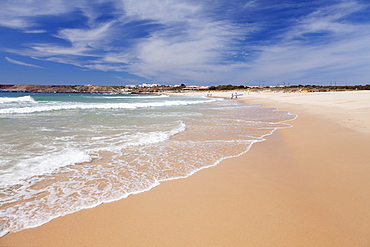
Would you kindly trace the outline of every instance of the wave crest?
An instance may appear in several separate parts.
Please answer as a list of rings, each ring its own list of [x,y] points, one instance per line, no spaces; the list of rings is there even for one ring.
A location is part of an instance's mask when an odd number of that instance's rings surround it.
[[[143,108],[156,107],[173,106],[188,105],[208,102],[211,100],[205,100],[201,101],[170,101],[158,102],[136,103],[116,103],[94,104],[65,104],[47,105],[31,107],[13,108],[4,109],[0,109],[0,114],[14,114],[19,113],[23,114],[39,112],[44,112],[60,110],[64,110],[87,109],[128,109]]]
[[[34,102],[34,103],[36,102],[31,96],[27,95],[28,96],[14,97],[0,97],[0,103],[11,103],[18,102],[22,103],[20,102],[25,102],[29,103],[30,102]]]

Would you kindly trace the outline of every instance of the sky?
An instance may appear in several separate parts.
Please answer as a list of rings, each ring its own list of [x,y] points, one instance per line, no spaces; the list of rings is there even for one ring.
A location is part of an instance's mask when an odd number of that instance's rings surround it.
[[[170,85],[183,84],[190,85],[291,85],[304,84],[327,85],[349,85],[370,84],[370,0],[175,0],[2,0],[0,11],[0,84],[65,84],[121,85],[151,83]]]

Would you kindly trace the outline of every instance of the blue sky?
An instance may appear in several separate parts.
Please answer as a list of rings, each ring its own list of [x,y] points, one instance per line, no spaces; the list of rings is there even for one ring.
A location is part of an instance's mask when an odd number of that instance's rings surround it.
[[[339,85],[370,84],[370,2],[366,0],[279,0],[95,0],[2,0],[0,11],[0,84],[80,84],[113,85],[139,84],[144,83],[214,85],[224,84],[245,85],[309,84],[329,85],[330,83]]]

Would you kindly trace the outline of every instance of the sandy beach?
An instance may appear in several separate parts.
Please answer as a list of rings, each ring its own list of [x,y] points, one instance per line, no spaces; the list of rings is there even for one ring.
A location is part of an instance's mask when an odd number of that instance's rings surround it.
[[[237,99],[253,104],[261,104],[265,107],[272,107],[298,115],[298,119],[288,122],[294,127],[278,130],[265,141],[254,144],[249,152],[239,157],[225,160],[215,167],[202,170],[189,178],[167,181],[148,192],[135,195],[119,201],[101,205],[59,218],[39,227],[8,234],[0,239],[0,246],[370,246],[370,91],[365,91],[351,92],[309,93],[245,93]],[[212,96],[230,98],[231,93],[212,92]],[[199,92],[201,96],[208,92]]]

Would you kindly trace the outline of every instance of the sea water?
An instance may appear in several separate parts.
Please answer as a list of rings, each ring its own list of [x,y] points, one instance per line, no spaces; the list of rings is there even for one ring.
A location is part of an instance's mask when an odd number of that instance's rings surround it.
[[[253,143],[258,142],[278,128],[290,127],[284,121],[295,119],[295,115],[269,108],[262,108],[256,105],[250,105],[234,100],[189,96],[147,95],[61,94],[43,93],[0,93],[0,236],[7,233],[41,225],[57,217],[126,197],[130,195],[150,190],[162,181],[186,177],[204,168],[216,165],[225,158],[238,156],[248,151]]]

